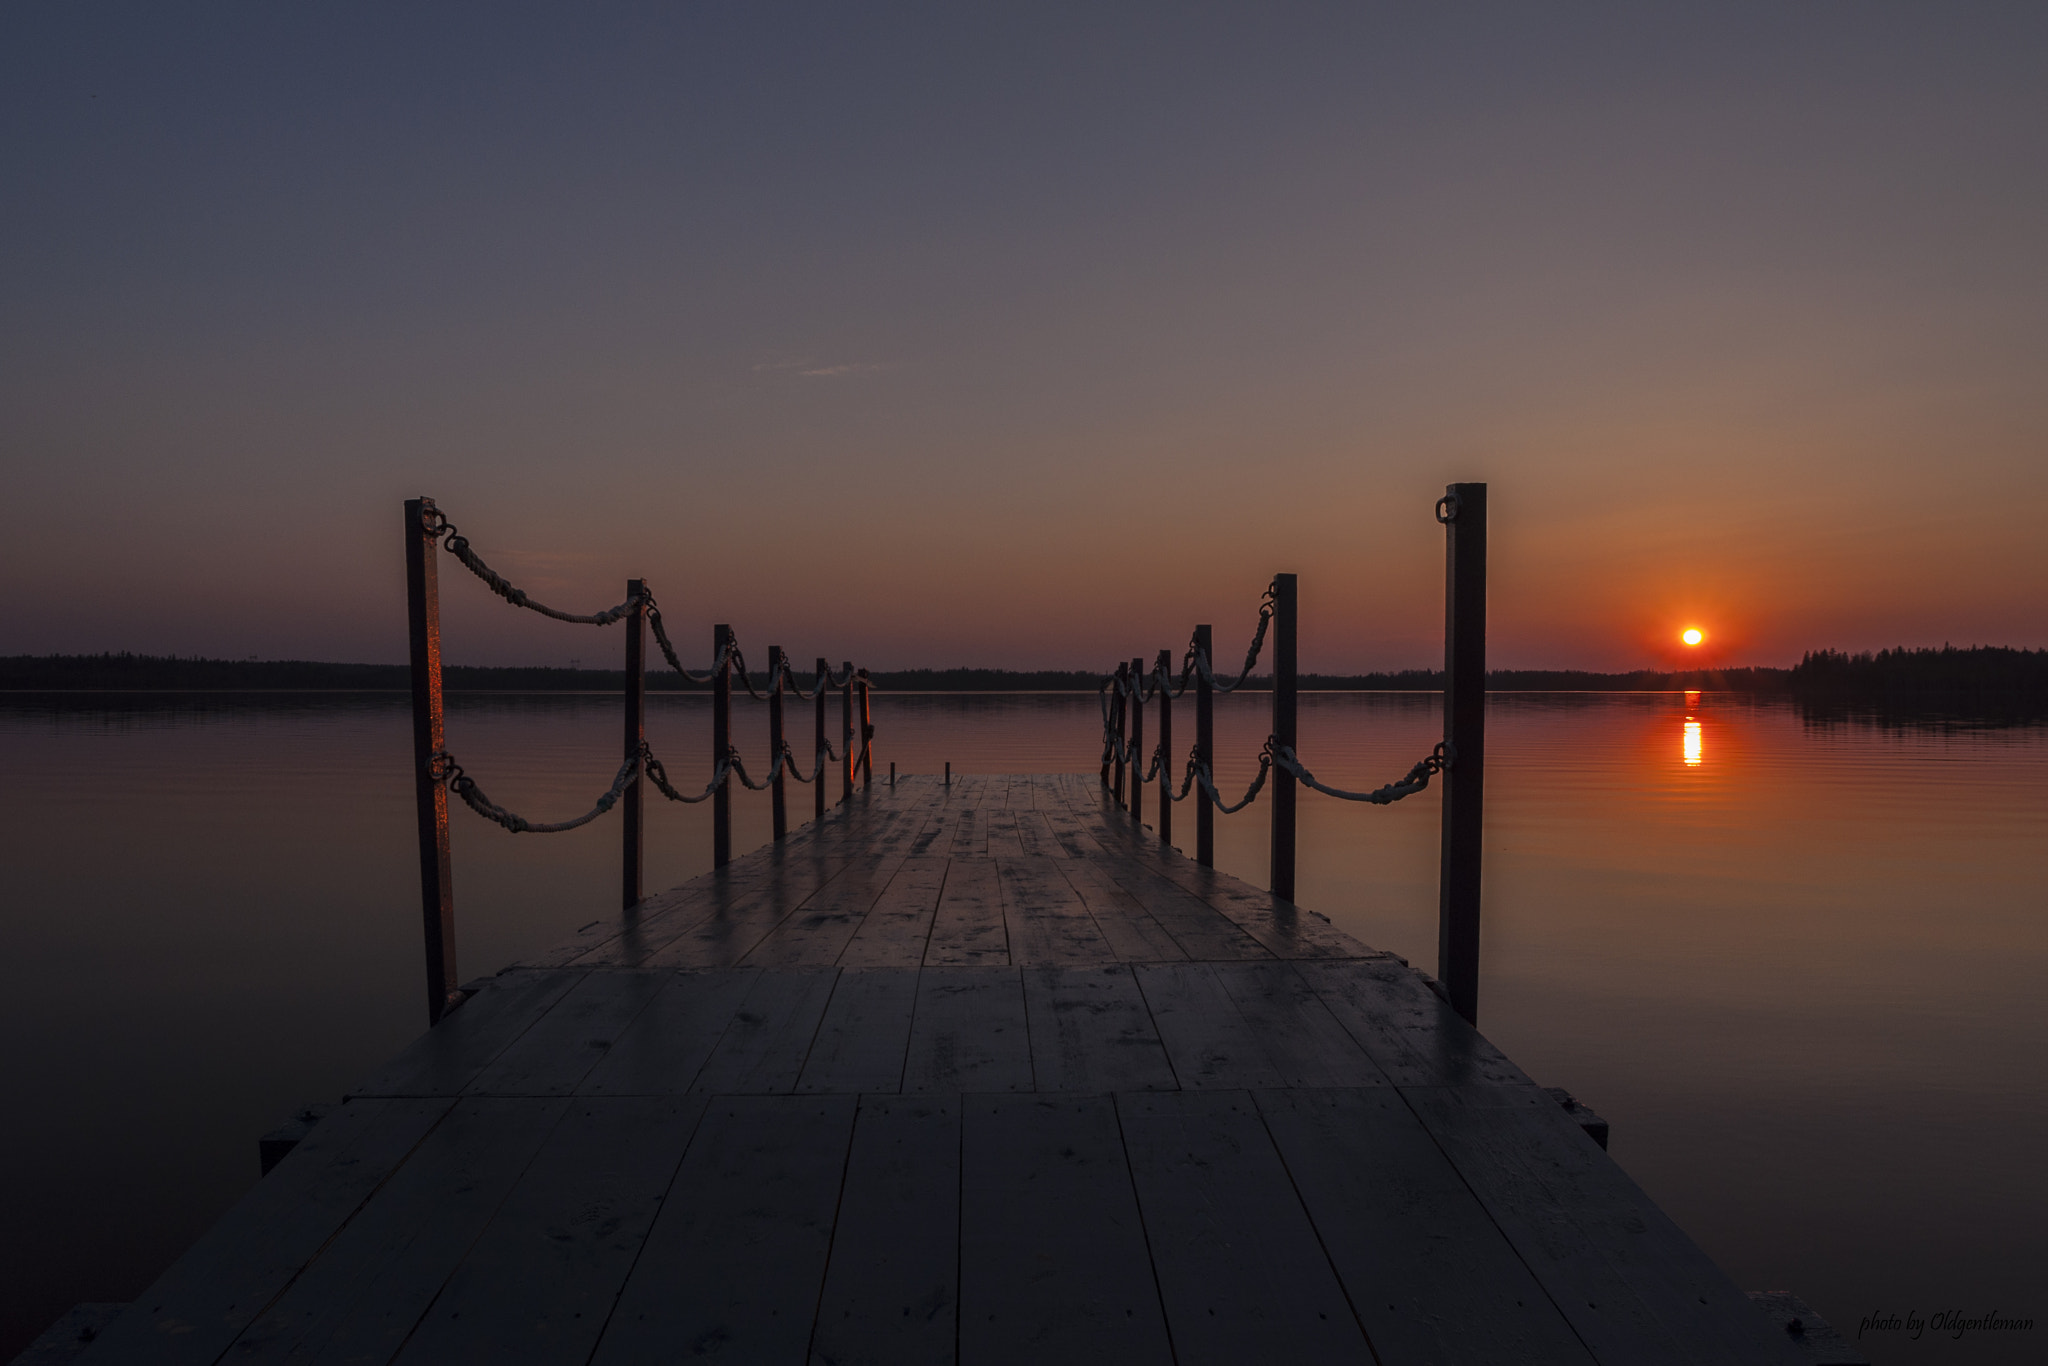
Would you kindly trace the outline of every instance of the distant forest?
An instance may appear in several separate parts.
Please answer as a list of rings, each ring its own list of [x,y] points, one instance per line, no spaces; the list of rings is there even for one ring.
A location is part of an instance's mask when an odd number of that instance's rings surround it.
[[[1757,667],[1717,670],[1608,673],[1562,670],[1500,670],[1489,673],[1489,687],[1499,691],[1650,691],[1691,689],[1794,694],[1817,701],[1895,705],[1966,702],[1984,706],[2037,705],[2048,698],[2048,650],[1943,647],[1850,654],[1828,650],[1810,652],[1792,669]],[[0,690],[378,691],[408,688],[408,666],[290,661],[235,660],[122,654],[0,657]],[[877,690],[908,692],[1096,691],[1103,675],[1092,671],[1027,671],[959,668],[875,671],[869,676]],[[444,686],[455,691],[615,691],[623,688],[624,671],[549,667],[491,667],[451,665],[444,669]],[[1351,675],[1304,674],[1303,689],[1348,691],[1441,690],[1442,671],[1409,670]],[[698,690],[665,670],[649,672],[648,687],[656,691]]]

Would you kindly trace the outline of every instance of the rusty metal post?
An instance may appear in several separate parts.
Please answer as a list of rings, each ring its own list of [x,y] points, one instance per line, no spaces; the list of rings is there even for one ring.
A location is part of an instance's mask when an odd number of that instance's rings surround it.
[[[1194,643],[1199,663],[1196,706],[1196,746],[1198,767],[1214,779],[1214,691],[1209,679],[1213,636],[1212,625],[1202,624],[1194,628]],[[1206,792],[1201,790],[1198,782],[1196,817],[1196,861],[1204,867],[1214,867],[1214,807]]]
[[[846,680],[841,692],[842,756],[842,802],[850,801],[854,793],[854,780],[857,758],[853,743],[854,737],[853,722],[854,688],[853,667],[850,660],[843,662]]]
[[[1158,657],[1157,670],[1160,679],[1159,710],[1159,744],[1162,757],[1158,803],[1157,829],[1162,844],[1170,845],[1172,841],[1173,779],[1171,764],[1173,758],[1172,701],[1167,681],[1171,668],[1171,651],[1161,650]]]
[[[769,650],[770,692],[769,700],[770,760],[772,773],[771,796],[772,838],[779,841],[785,838],[787,830],[785,775],[782,765],[785,744],[783,703],[786,662],[783,648],[773,644]]]
[[[1130,666],[1131,694],[1131,774],[1129,810],[1135,821],[1142,822],[1142,808],[1145,783],[1144,722],[1144,693],[1143,660],[1139,657],[1132,660]]]
[[[1487,485],[1483,483],[1451,484],[1436,511],[1447,532],[1445,740],[1450,763],[1442,778],[1442,856],[1440,878],[1440,930],[1438,975],[1451,1005],[1466,1021],[1476,1023],[1480,928],[1486,683],[1486,585]]]
[[[627,599],[635,605],[625,621],[624,735],[622,759],[637,759],[644,744],[644,719],[646,694],[644,580],[627,580]],[[643,777],[630,784],[622,795],[622,906],[629,910],[644,898],[644,790],[646,785]]]
[[[436,756],[444,749],[444,707],[438,603],[437,554],[440,535],[428,525],[428,516],[436,511],[433,501],[424,497],[405,501],[404,520],[413,724],[413,750],[429,1023],[436,1023],[459,998],[448,820],[448,793],[436,770]]]
[[[864,668],[859,675],[859,698],[862,786],[864,792],[872,787],[873,771],[872,741],[874,734],[871,710],[871,684]]]
[[[826,658],[820,657],[816,661],[817,680],[815,687],[814,779],[812,784],[814,799],[814,819],[822,820],[827,808],[824,758],[827,751],[827,679],[829,675],[829,666]]]
[[[1297,617],[1297,575],[1278,573],[1275,577],[1274,643],[1271,733],[1276,747],[1298,750]],[[1269,886],[1276,897],[1292,902],[1295,896],[1297,779],[1276,764],[1269,777],[1272,810],[1270,877]]]
[[[728,761],[731,750],[731,661],[733,634],[730,625],[720,624],[714,626],[714,705],[712,735],[712,754],[713,772]],[[720,868],[730,862],[732,838],[732,783],[729,771],[718,784],[713,796],[713,868]]]

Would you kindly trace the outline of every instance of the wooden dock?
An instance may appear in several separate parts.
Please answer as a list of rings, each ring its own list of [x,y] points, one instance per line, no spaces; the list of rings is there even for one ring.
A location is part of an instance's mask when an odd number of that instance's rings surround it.
[[[95,1342],[83,1361],[1033,1363],[1809,1362],[1816,1359],[1751,1303],[1545,1092],[1443,1004],[1426,977],[1287,903],[1176,854],[1107,803],[1093,777],[923,777],[873,789],[798,832],[494,978],[350,1096]]]

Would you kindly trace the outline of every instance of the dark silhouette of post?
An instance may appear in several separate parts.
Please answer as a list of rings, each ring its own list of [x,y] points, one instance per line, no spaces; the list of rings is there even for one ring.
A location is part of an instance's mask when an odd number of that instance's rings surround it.
[[[1145,783],[1144,724],[1144,691],[1143,662],[1140,656],[1131,661],[1130,673],[1132,688],[1131,704],[1132,710],[1131,740],[1132,762],[1129,809],[1135,820],[1142,821],[1142,806]]]
[[[859,699],[862,787],[863,792],[872,787],[873,769],[872,742],[874,732],[871,713],[871,689],[866,670],[862,669],[859,675]]]
[[[842,802],[850,801],[854,793],[854,777],[858,758],[853,744],[854,738],[853,720],[854,690],[853,667],[850,660],[843,663],[846,680],[841,691],[842,701],[841,713],[842,729]]]
[[[627,580],[627,598],[634,608],[625,620],[624,734],[622,759],[637,760],[644,743],[644,719],[646,690],[644,582],[638,579]],[[644,856],[644,779],[637,779],[624,790],[621,805],[622,825],[622,904],[628,910],[643,900]]]
[[[443,695],[436,553],[440,534],[428,525],[428,514],[435,512],[433,500],[424,497],[406,501],[404,511],[417,828],[420,864],[426,979],[430,1024],[438,1021],[459,997],[455,949],[447,790],[436,770],[436,757],[444,747]]]
[[[728,762],[731,751],[731,661],[733,633],[729,625],[719,624],[714,627],[714,703],[712,745],[713,772],[717,773],[720,766]],[[720,868],[730,862],[732,837],[731,816],[731,776],[729,772],[719,781],[713,797],[713,868]]]
[[[1297,577],[1293,574],[1276,574],[1274,581],[1274,655],[1271,732],[1276,747],[1297,748]],[[1276,763],[1270,775],[1272,836],[1271,840],[1270,887],[1275,896],[1291,902],[1295,896],[1297,779]]]
[[[1442,778],[1442,856],[1440,878],[1440,933],[1438,975],[1454,1011],[1476,1025],[1481,898],[1481,851],[1483,808],[1485,691],[1487,486],[1483,483],[1452,484],[1437,510],[1447,532],[1445,736],[1449,764]]]
[[[1159,705],[1159,747],[1162,758],[1158,799],[1157,827],[1161,843],[1170,845],[1172,841],[1173,776],[1170,765],[1174,755],[1172,729],[1172,701],[1167,682],[1171,667],[1171,650],[1160,650],[1156,669],[1160,680]]]
[[[1213,632],[1210,624],[1195,626],[1194,641],[1198,664],[1196,710],[1196,747],[1198,769],[1213,780],[1214,741],[1214,694],[1210,679]],[[1200,789],[1198,779],[1196,818],[1196,861],[1204,867],[1214,867],[1214,807],[1207,793]]]
[[[1111,792],[1114,803],[1119,807],[1123,805],[1125,786],[1124,781],[1125,771],[1124,742],[1126,734],[1126,683],[1129,670],[1127,664],[1119,663],[1114,678],[1114,699],[1110,712],[1110,729],[1115,748],[1112,766],[1112,783]]]
[[[814,779],[812,784],[814,799],[814,819],[822,820],[826,811],[825,759],[827,751],[827,706],[829,666],[826,658],[820,657],[816,660],[817,681],[815,687]]]
[[[770,740],[772,837],[779,842],[787,835],[787,821],[784,758],[785,741],[783,703],[784,690],[783,683],[786,661],[782,647],[773,644],[769,650],[770,691],[769,696],[769,718]]]

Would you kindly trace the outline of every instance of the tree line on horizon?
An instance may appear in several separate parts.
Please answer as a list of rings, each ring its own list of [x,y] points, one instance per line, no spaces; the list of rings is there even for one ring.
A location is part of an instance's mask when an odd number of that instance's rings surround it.
[[[1503,691],[1657,691],[1687,689],[1796,694],[1831,701],[1901,703],[1915,699],[2027,702],[2048,698],[2048,650],[1945,646],[1937,648],[1901,648],[1872,652],[1808,651],[1797,666],[1668,671],[1490,670],[1489,687]],[[120,653],[0,657],[0,691],[135,690],[389,691],[409,687],[409,666],[301,661],[238,660]],[[961,668],[870,671],[876,690],[903,692],[1096,692],[1106,675],[1086,671]],[[616,691],[624,686],[624,671],[556,666],[445,666],[444,685],[454,691]],[[1378,691],[1438,691],[1443,687],[1442,671],[1417,669],[1350,674],[1303,674],[1299,682],[1305,690]],[[647,684],[652,691],[693,691],[699,689],[662,670],[649,672]],[[1270,687],[1269,677],[1253,676],[1251,688]]]

